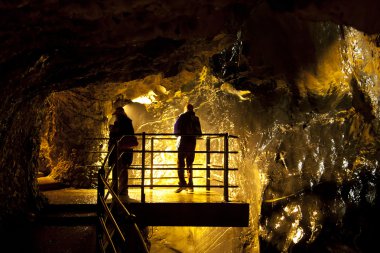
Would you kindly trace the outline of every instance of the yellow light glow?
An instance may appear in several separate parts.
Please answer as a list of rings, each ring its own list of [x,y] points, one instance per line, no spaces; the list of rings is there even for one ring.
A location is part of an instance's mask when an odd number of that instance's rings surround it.
[[[147,104],[147,105],[151,104],[156,101],[156,96],[157,96],[152,90],[150,91],[146,94],[137,98],[133,99],[132,102],[134,102],[142,104]]]
[[[231,84],[227,83],[223,83],[220,88],[223,91],[227,93],[229,93],[233,95],[236,95],[240,100],[244,101],[249,99],[250,98],[246,97],[247,95],[251,94],[251,92],[247,90],[236,90]]]
[[[296,244],[297,243],[301,240],[304,235],[303,229],[300,227],[298,227],[294,236],[292,240],[294,244],[295,243]]]

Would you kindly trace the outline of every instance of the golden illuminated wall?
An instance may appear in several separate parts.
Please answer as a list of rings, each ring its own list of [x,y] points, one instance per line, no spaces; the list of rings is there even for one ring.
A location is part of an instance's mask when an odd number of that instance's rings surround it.
[[[263,181],[265,190],[263,195],[262,216],[260,227],[261,236],[281,251],[286,251],[294,245],[301,242],[309,244],[313,243],[327,225],[324,221],[329,220],[339,226],[352,205],[358,205],[364,201],[374,204],[376,190],[373,185],[362,189],[360,178],[364,175],[375,175],[378,162],[377,154],[379,130],[378,126],[379,106],[378,96],[379,78],[379,49],[375,43],[374,36],[368,36],[351,28],[320,24],[314,28],[318,53],[317,64],[311,68],[302,69],[299,73],[297,81],[301,97],[299,109],[289,111],[289,122],[276,122],[269,131],[272,148],[266,146],[264,150],[276,152],[264,158],[268,162],[271,157],[275,158],[266,169],[266,181]],[[367,200],[360,199],[366,190]],[[324,38],[330,43],[325,43]]]
[[[294,82],[290,82],[287,76],[278,75],[271,77],[269,90],[259,89],[255,86],[266,85],[266,80],[252,77],[237,90],[233,82],[226,82],[213,73],[213,69],[206,64],[191,72],[183,70],[176,76],[165,78],[162,74],[150,75],[145,78],[123,83],[107,83],[94,88],[87,87],[55,94],[50,97],[53,108],[48,118],[42,140],[41,153],[54,166],[70,163],[73,149],[89,148],[106,151],[106,144],[95,141],[85,142],[84,136],[108,137],[108,128],[115,106],[123,106],[132,119],[136,132],[171,133],[176,119],[188,102],[194,105],[196,114],[200,117],[203,133],[228,133],[238,135],[239,139],[231,146],[240,153],[230,159],[239,169],[238,173],[231,174],[230,181],[240,187],[231,191],[231,197],[250,203],[250,226],[246,228],[180,228],[172,229],[152,228],[152,247],[159,252],[171,245],[186,252],[220,251],[227,248],[233,252],[260,252],[259,237],[266,241],[274,243],[278,249],[284,251],[298,243],[315,241],[322,229],[324,217],[329,216],[341,221],[347,204],[340,198],[326,200],[316,194],[300,196],[326,184],[339,184],[352,181],[359,169],[375,170],[376,164],[375,147],[378,139],[379,51],[372,38],[351,28],[337,26],[330,23],[312,23],[309,27],[315,53],[315,64],[305,65],[296,72]],[[153,163],[176,164],[175,154],[156,154]],[[100,164],[104,155],[92,156],[81,154],[85,158],[80,163]],[[175,141],[168,143],[157,143],[156,149],[175,150]],[[156,171],[154,177],[176,177],[176,171]],[[207,242],[202,237],[214,237],[215,242]],[[62,162],[54,164],[52,157],[59,157]],[[204,163],[204,157],[198,155],[196,162]],[[70,129],[62,122],[69,118]],[[218,163],[222,159],[215,156],[213,162]],[[183,234],[190,242],[174,234]],[[350,201],[355,201],[355,188]],[[168,183],[177,184],[175,178]],[[326,203],[331,213],[326,212]],[[296,88],[299,97],[294,96]],[[271,210],[271,205],[279,208]],[[140,158],[136,154],[135,161]]]

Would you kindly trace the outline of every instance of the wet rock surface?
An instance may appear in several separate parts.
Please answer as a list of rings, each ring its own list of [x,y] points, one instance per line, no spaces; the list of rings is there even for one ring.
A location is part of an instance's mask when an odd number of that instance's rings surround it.
[[[154,92],[154,102],[143,106],[143,118],[138,120],[137,130],[165,132],[172,128],[172,123],[187,101],[192,101],[199,112],[205,131],[233,133],[240,136],[238,147],[242,154],[237,160],[240,174],[231,178],[241,186],[234,194],[245,197],[251,204],[252,227],[245,230],[233,230],[238,246],[229,248],[236,251],[295,252],[368,252],[378,239],[379,181],[379,39],[380,25],[378,17],[379,1],[342,1],[275,1],[176,1],[168,3],[161,1],[109,1],[105,4],[91,1],[34,1],[22,0],[0,2],[0,97],[2,101],[0,105],[0,224],[17,224],[17,218],[40,211],[44,205],[36,178],[36,171],[43,171],[68,186],[95,188],[94,177],[98,169],[85,166],[102,163],[103,155],[86,152],[91,150],[104,151],[107,144],[99,140],[88,141],[86,137],[107,137],[107,125],[115,106],[126,106],[131,100]],[[156,246],[157,251],[168,246],[159,241]],[[204,230],[205,235],[219,234],[213,230]],[[199,238],[190,236],[196,246]],[[221,235],[217,241],[221,243],[225,241]],[[202,245],[205,251],[210,245]],[[48,230],[39,233],[48,234]]]

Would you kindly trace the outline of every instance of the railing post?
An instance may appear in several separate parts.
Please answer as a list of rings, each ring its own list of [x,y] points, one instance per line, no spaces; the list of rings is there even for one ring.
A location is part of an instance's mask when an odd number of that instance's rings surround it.
[[[105,171],[104,168],[100,168],[102,169],[99,169],[98,174],[98,194],[97,198],[98,202],[96,203],[100,204],[101,203],[100,198],[104,198],[105,187],[103,182],[101,178],[103,177],[104,179],[105,175]]]
[[[119,189],[118,183],[119,184],[118,180],[119,164],[119,158],[120,154],[118,146],[118,142],[120,141],[117,141],[116,144],[116,157],[114,166],[112,172],[113,191],[118,195],[119,193],[118,189]]]
[[[210,138],[208,135],[206,138],[206,171],[206,190],[210,191],[210,176],[211,178],[210,169],[211,158],[210,149],[211,145],[210,144]]]
[[[224,199],[227,203],[229,201],[228,190],[228,183],[229,185],[228,178],[228,174],[229,170],[228,165],[229,167],[228,160],[229,151],[228,138],[228,133],[225,133],[224,136]]]
[[[142,159],[141,176],[141,181],[142,179],[141,186],[141,202],[144,203],[145,203],[145,195],[144,191],[145,187],[144,183],[145,179],[145,150],[146,138],[146,134],[144,131],[142,134]]]
[[[96,228],[97,239],[96,244],[96,248],[97,252],[101,252],[101,248],[103,247],[101,244],[101,243],[103,236],[103,231],[102,227],[100,223],[100,219],[103,219],[104,215],[104,212],[101,201],[101,198],[104,198],[104,188],[105,188],[102,180],[101,177],[105,178],[105,171],[103,167],[98,171],[98,183],[97,202],[97,215],[99,220],[98,220]]]
[[[150,168],[150,189],[153,189],[153,174],[154,158],[154,152],[153,154],[154,148],[154,137],[152,137],[151,140],[151,159],[150,163],[151,161]]]

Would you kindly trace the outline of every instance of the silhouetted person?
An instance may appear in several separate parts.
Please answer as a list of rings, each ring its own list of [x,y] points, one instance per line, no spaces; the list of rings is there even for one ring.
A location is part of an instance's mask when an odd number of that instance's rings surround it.
[[[132,120],[128,117],[122,107],[117,107],[115,112],[113,114],[116,118],[113,124],[108,127],[110,131],[109,136],[108,150],[110,151],[111,149],[123,135],[134,135],[134,129],[132,124]],[[121,158],[118,162],[119,187],[119,191],[121,195],[127,195],[128,193],[127,191],[128,189],[126,185],[128,184],[128,167],[132,164],[133,158],[133,150],[134,149],[130,148],[122,154]],[[110,155],[108,163],[110,166],[114,165],[117,160],[117,151],[116,145]]]
[[[179,188],[175,191],[178,193],[186,189],[187,186],[190,191],[193,191],[193,184],[192,165],[194,161],[195,156],[196,138],[202,134],[201,127],[199,119],[195,114],[193,110],[193,105],[189,104],[186,107],[187,111],[179,116],[175,123],[174,128],[174,135],[179,136],[178,153],[178,166]],[[185,160],[188,174],[188,182],[187,184],[184,176]],[[192,136],[185,136],[190,135]]]

